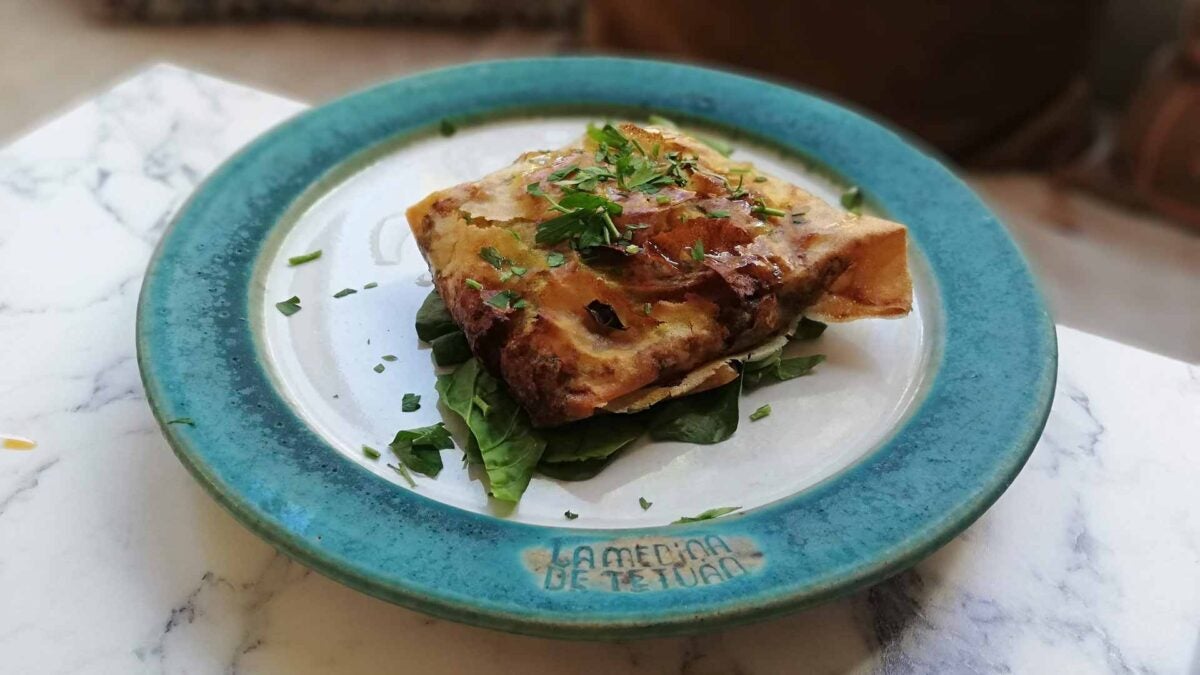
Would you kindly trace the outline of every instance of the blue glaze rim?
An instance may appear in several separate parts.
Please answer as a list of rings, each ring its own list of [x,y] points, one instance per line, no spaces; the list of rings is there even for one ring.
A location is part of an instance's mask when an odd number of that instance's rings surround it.
[[[555,58],[480,63],[417,75],[365,90],[296,116],[259,138],[219,168],[191,197],[157,247],[142,288],[137,319],[138,361],[150,405],[178,457],[204,487],[247,526],[302,563],[361,591],[430,614],[502,630],[563,638],[618,639],[689,633],[756,620],[817,603],[883,579],[913,564],[963,530],[998,498],[1020,471],[1041,433],[1053,394],[1058,357],[1054,328],[1026,263],[998,220],[949,169],[892,131],[856,113],[803,92],[750,78],[687,65],[615,58]],[[607,109],[640,108],[740,130],[832,167],[909,228],[938,286],[941,311],[940,361],[923,400],[889,440],[868,458],[807,491],[738,516],[688,525],[627,530],[587,530],[531,526],[464,511],[390,484],[341,456],[298,418],[271,382],[248,321],[263,300],[251,282],[274,227],[309,188],[366,149],[433,129],[442,118],[460,119],[565,105]],[[703,538],[711,535],[756,546],[762,566],[720,583],[653,592],[549,591],[527,564],[529,552],[642,538]],[[167,423],[180,416],[196,419],[195,427]]]

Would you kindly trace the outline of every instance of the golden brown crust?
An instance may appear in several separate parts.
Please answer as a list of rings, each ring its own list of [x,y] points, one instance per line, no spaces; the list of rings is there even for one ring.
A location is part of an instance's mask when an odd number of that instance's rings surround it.
[[[643,145],[697,159],[684,184],[665,187],[654,194],[620,192],[611,181],[599,183],[597,191],[624,207],[614,223],[620,230],[636,226],[621,247],[593,249],[586,263],[565,243],[549,247],[534,245],[538,223],[558,215],[546,200],[528,193],[525,186],[536,181],[547,194],[559,199],[562,192],[545,178],[558,168],[596,164],[591,140],[558,151],[526,153],[515,164],[478,181],[435,192],[407,211],[416,240],[431,267],[438,291],[479,358],[503,380],[537,425],[548,426],[586,417],[615,401],[638,400],[638,392],[666,391],[672,397],[730,376],[713,362],[766,341],[794,322],[801,312],[834,321],[907,314],[912,304],[904,227],[885,220],[846,213],[777,178],[743,182],[744,194],[732,194],[741,167],[692,139],[669,130],[623,124],[620,132]],[[501,290],[518,294],[528,305],[516,308],[487,303]],[[595,301],[610,308],[620,326],[605,324],[587,307]],[[485,261],[478,252],[489,246],[509,262],[500,270]],[[788,215],[777,217],[754,211],[757,204],[783,209]],[[563,255],[566,263],[550,268],[546,257],[550,249]],[[638,249],[635,255],[619,250],[630,243]],[[696,380],[689,389],[671,385]],[[523,275],[511,274],[513,266],[526,270]],[[693,372],[704,367],[712,378]]]

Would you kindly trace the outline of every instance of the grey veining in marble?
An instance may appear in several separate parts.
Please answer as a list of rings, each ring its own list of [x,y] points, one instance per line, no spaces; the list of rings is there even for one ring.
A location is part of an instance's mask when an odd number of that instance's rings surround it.
[[[506,635],[432,619],[358,594],[291,562],[239,526],[194,484],[160,437],[143,398],[134,359],[133,319],[141,272],[171,213],[222,158],[264,129],[302,108],[298,104],[167,66],[155,66],[0,151],[0,432],[37,439],[34,451],[0,451],[0,671],[18,673],[493,673],[1025,673],[1200,673],[1200,461],[1200,369],[1069,329],[1060,330],[1062,358],[1058,397],[1045,433],[1028,466],[1001,500],[970,529],[914,569],[854,596],[781,619],[700,637],[607,644],[562,642]]]

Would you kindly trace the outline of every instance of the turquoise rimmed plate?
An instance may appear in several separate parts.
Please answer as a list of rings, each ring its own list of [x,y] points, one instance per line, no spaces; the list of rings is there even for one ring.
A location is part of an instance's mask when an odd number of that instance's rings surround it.
[[[867,118],[807,94],[753,79],[676,64],[607,58],[569,58],[482,63],[410,77],[355,94],[298,116],[256,140],[212,175],[185,206],[162,241],[145,277],[137,319],[139,363],[150,403],[180,460],[215,497],[253,530],[306,565],[366,593],[432,614],[504,630],[558,637],[610,639],[686,633],[755,620],[820,602],[899,572],[962,531],[1000,495],[1024,464],[1042,429],[1052,397],[1056,367],[1055,333],[1026,264],[1000,224],[968,188],[936,160]],[[834,201],[845,182],[862,186],[874,207],[911,228],[916,308],[906,319],[837,325],[803,348],[829,356],[817,374],[754,391],[744,402],[744,413],[769,402],[775,412],[715,447],[666,443],[635,446],[590,482],[564,483],[538,477],[516,508],[488,501],[478,475],[451,458],[437,480],[417,476],[414,487],[360,447],[384,447],[395,431],[440,420],[429,353],[416,339],[412,316],[429,289],[428,273],[404,222],[403,210],[432,190],[482,176],[532,149],[557,147],[579,136],[588,120],[664,115],[734,141],[735,155]],[[720,505],[742,507],[732,516],[684,525],[670,522]],[[403,413],[398,402],[404,392],[422,395],[421,410]],[[285,318],[274,303],[299,296],[302,311]],[[286,258],[318,249],[319,260],[292,267]],[[458,128],[452,136],[438,134],[443,119]]]

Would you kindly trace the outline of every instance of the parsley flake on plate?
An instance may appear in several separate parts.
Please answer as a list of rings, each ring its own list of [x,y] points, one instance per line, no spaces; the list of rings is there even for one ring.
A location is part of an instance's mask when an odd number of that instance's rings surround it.
[[[321,257],[323,251],[319,249],[308,253],[288,258],[288,266],[298,266],[315,260]]]

